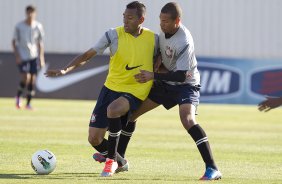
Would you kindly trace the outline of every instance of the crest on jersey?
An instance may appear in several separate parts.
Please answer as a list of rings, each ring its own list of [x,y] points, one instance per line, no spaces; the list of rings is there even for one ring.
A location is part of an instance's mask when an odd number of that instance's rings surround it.
[[[172,58],[173,54],[173,50],[168,46],[166,46],[165,53],[167,57],[168,58]]]

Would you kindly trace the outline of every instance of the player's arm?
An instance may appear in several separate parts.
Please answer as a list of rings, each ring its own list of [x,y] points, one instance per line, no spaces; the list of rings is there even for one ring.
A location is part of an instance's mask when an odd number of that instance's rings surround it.
[[[42,41],[41,40],[38,44],[39,54],[40,66],[41,68],[45,66],[45,62],[44,51],[44,46]]]
[[[81,54],[74,58],[71,62],[61,69],[57,70],[49,70],[44,74],[48,77],[53,77],[62,75],[66,74],[71,71],[78,67],[83,65],[88,62],[91,58],[95,56],[98,53],[92,48],[90,49],[82,54]]]
[[[98,54],[102,54],[105,50],[105,49],[111,45],[112,45],[112,41],[111,40],[117,39],[117,34],[115,30],[113,29],[111,29],[105,33],[96,44],[93,48],[91,48],[87,51],[80,55],[76,57],[67,65],[61,69],[59,70],[49,70],[44,74],[48,77],[49,76],[51,77],[63,75],[73,70],[78,67],[83,65],[88,62],[91,58],[96,56]]]
[[[178,82],[184,82],[186,78],[186,75],[187,71],[179,71],[163,73],[151,72],[144,70],[140,70],[140,73],[136,74],[135,77],[136,81],[141,83],[145,83],[149,81],[154,79],[155,80],[160,80]]]
[[[43,27],[40,23],[38,26],[39,33],[38,42],[37,47],[38,45],[39,54],[40,66],[41,68],[45,66],[45,62],[44,51],[44,41],[43,43],[44,31]]]
[[[18,31],[17,26],[15,29],[14,36],[12,40],[12,46],[15,56],[16,60],[16,64],[20,64],[21,62],[20,54],[19,53],[17,47],[17,40],[19,36],[18,33],[19,35],[19,29]]]
[[[187,76],[187,72],[189,68],[188,64],[189,56],[188,49],[189,45],[184,45],[184,46],[180,51],[178,54],[178,58],[176,62],[177,63],[176,70],[177,71],[171,71],[159,73],[155,72],[151,72],[143,70],[140,70],[140,73],[134,76],[136,77],[137,82],[144,83],[150,80],[156,80],[178,82],[183,82],[185,81]]]

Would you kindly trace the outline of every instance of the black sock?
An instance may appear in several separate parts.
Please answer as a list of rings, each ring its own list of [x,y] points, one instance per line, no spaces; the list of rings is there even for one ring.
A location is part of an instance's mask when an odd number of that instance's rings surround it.
[[[27,88],[28,92],[27,97],[27,104],[25,105],[30,105],[31,100],[34,95],[35,91],[34,93],[33,86],[33,84],[28,84]]]
[[[25,88],[25,83],[21,81],[19,85],[17,93],[17,97],[20,97],[22,94]]]
[[[98,145],[97,146],[93,146],[98,152],[106,158],[108,157],[108,141],[104,138],[102,142]],[[119,165],[124,165],[126,162],[117,152],[117,161]]]
[[[118,150],[117,150],[121,157],[122,155],[123,159],[125,157],[125,153],[129,142],[132,135],[135,129],[136,125],[136,121],[134,122],[129,122],[125,124],[122,128],[120,137],[118,146]]]
[[[206,135],[204,131],[200,126],[201,125],[196,124],[188,130],[188,132],[191,136],[195,142],[202,157],[206,165],[206,167],[211,167],[217,170],[216,164],[215,164],[210,147],[207,136]]]
[[[116,161],[117,159],[117,149],[120,135],[121,131],[121,118],[107,118],[109,123],[108,132],[109,133],[108,140],[108,158],[113,159]]]
[[[99,153],[105,157],[107,157],[108,153],[108,141],[106,139],[102,139],[104,140],[98,145],[97,146],[93,146]]]

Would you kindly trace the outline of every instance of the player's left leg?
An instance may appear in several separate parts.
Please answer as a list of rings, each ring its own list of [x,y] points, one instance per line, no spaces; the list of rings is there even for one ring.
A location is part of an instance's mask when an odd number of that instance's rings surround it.
[[[18,66],[19,71],[21,75],[21,77],[17,92],[16,97],[16,108],[19,109],[21,108],[21,97],[23,93],[26,88],[27,84],[27,80],[28,81],[30,76],[28,72],[29,68],[28,63],[23,61]]]
[[[27,83],[27,96],[26,109],[31,110],[32,110],[31,101],[35,94],[35,88],[36,74],[30,74],[30,78]]]
[[[201,127],[196,121],[195,116],[196,112],[196,108],[195,105],[190,104],[186,103],[187,104],[181,104],[179,107],[179,113],[181,121],[184,127],[188,132],[191,136],[195,142],[202,157],[202,158],[206,165],[206,171],[204,175],[201,179],[204,180],[214,180],[219,179],[221,178],[221,174],[216,165],[214,161],[211,149],[208,140],[208,138],[205,132]]]
[[[135,111],[131,113],[127,123],[123,125],[120,137],[118,148],[118,153],[123,157],[125,157],[125,154],[127,146],[134,131],[135,130],[137,118],[149,111],[159,106],[160,105],[156,103],[148,98],[144,101],[143,101],[139,108]]]
[[[125,115],[129,110],[130,108],[130,104],[128,99],[122,96],[112,102],[107,108],[107,112],[108,126],[108,134],[109,132],[108,141],[108,157],[106,161],[105,166],[101,174],[101,176],[105,177],[112,176],[117,168],[118,168],[117,159],[117,149],[120,135],[122,127],[121,120],[121,116]]]
[[[130,114],[130,116],[127,123],[127,119],[123,118],[122,119],[123,123],[122,124],[122,128],[120,137],[117,151],[123,158],[125,157],[125,153],[129,142],[134,131],[136,126],[136,119],[145,113],[159,106],[160,105],[156,103],[148,98],[144,101],[143,101],[139,108],[137,110]],[[126,163],[121,165],[119,163],[119,166],[117,170],[116,169],[116,173],[121,172],[128,171],[129,166],[127,160]]]
[[[27,98],[26,109],[32,110],[30,109],[32,109],[31,105],[31,101],[35,94],[35,87],[37,71],[37,59],[33,59],[33,60],[28,61],[29,67],[30,78],[29,79],[27,82]]]

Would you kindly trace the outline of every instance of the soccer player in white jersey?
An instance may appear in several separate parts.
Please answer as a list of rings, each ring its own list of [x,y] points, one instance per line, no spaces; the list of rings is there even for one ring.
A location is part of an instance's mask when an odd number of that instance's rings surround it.
[[[40,62],[40,67],[43,67],[45,64],[43,43],[43,39],[44,33],[42,24],[35,20],[36,16],[36,11],[35,7],[30,5],[26,7],[26,19],[18,23],[15,28],[14,35],[12,42],[12,44],[18,67],[21,74],[21,80],[18,89],[16,97],[16,108],[20,109],[21,105],[20,98],[26,87],[27,91],[27,98],[26,109],[32,110],[32,108],[30,104],[31,100],[35,93],[35,89],[34,88],[38,66],[37,63],[38,58]]]
[[[221,178],[222,174],[218,169],[213,158],[211,150],[206,133],[196,121],[195,115],[196,113],[196,109],[199,103],[200,76],[197,67],[197,61],[195,56],[193,39],[188,29],[180,22],[181,14],[181,9],[177,3],[171,2],[173,3],[167,3],[162,9],[160,15],[160,25],[162,31],[159,36],[159,43],[161,54],[163,67],[168,72],[162,73],[158,73],[155,71],[159,70],[160,63],[156,63],[154,72],[142,70],[135,77],[138,82],[143,83],[153,80],[155,81],[153,88],[152,88],[148,97],[142,104],[138,110],[134,112],[129,123],[129,126],[133,122],[144,113],[153,109],[162,104],[167,110],[179,104],[179,113],[181,121],[184,127],[193,139],[196,144],[204,162],[205,162],[206,170],[204,174],[200,179],[203,180],[216,180]],[[123,139],[123,145],[119,145],[119,154],[124,155],[128,142],[134,130],[133,128],[132,131],[123,132],[119,140]]]

